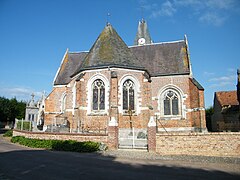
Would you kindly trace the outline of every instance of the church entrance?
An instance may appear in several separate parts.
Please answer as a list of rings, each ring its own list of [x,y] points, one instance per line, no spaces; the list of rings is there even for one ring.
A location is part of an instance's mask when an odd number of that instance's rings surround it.
[[[119,149],[147,149],[147,129],[138,129],[133,127],[131,128],[119,128]]]

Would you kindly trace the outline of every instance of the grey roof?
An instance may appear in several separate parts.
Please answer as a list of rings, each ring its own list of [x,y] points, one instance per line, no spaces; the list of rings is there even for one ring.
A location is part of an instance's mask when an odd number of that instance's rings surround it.
[[[196,87],[200,90],[204,90],[204,89],[195,78],[190,78],[190,79]]]
[[[138,60],[132,52],[120,37],[114,29],[109,23],[104,29],[97,39],[84,60],[82,64],[81,69],[76,70],[78,71],[82,71],[80,70],[88,69],[93,67],[110,66],[110,65],[117,66],[117,65],[122,66],[128,67],[130,66],[135,67],[139,67],[138,62]],[[77,72],[73,73],[76,74]]]
[[[189,61],[188,56],[188,51],[186,43],[184,40],[174,42],[162,43],[151,44],[147,45],[137,46],[128,47],[113,28],[111,25],[107,25],[99,36],[89,52],[67,53],[67,56],[62,63],[59,71],[54,82],[54,85],[62,85],[67,84],[71,81],[71,77],[82,71],[90,69],[95,69],[109,67],[115,67],[133,69],[140,70],[144,70],[149,73],[150,76],[162,76],[167,75],[186,74],[190,73]]]
[[[54,85],[63,85],[68,84],[71,80],[70,76],[78,69],[79,69],[84,59],[88,53],[86,52],[72,53],[68,52],[66,56],[62,63],[58,73],[54,82]]]
[[[187,53],[187,49],[186,44],[184,40],[181,40],[183,41],[179,41],[170,43],[150,44],[152,45],[135,46],[131,47],[130,48],[134,55],[135,54],[139,61],[139,64],[147,69],[151,76],[167,75],[180,74],[189,74],[190,70],[189,69],[189,61]]]
[[[152,39],[151,39],[149,31],[147,25],[146,21],[143,19],[140,21],[139,22],[137,32],[134,42],[134,45],[138,45],[138,41],[140,38],[144,38],[145,40],[145,44],[150,44],[152,43]]]

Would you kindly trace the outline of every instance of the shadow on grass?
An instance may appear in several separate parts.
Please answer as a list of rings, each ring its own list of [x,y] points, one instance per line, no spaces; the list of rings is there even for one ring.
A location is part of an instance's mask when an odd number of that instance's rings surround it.
[[[221,171],[213,171],[180,166],[168,165],[164,164],[164,162],[154,165],[145,163],[138,163],[133,160],[132,161],[122,161],[110,156],[102,156],[101,154],[93,153],[80,153],[39,150],[24,150],[22,151],[13,151],[0,153],[0,179],[22,179],[26,180],[48,179],[56,179],[60,180],[71,179],[85,179],[89,180],[94,179],[112,179],[116,180],[129,179],[133,180],[138,179],[156,180],[161,179],[177,179],[184,180],[189,179],[193,180],[202,179],[212,179],[216,180],[227,179],[229,180],[234,179],[240,179],[240,175],[228,173]]]

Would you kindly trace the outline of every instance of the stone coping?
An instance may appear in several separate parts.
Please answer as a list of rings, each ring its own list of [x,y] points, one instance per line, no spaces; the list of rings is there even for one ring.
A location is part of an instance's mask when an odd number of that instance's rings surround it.
[[[156,133],[157,136],[204,136],[219,135],[239,135],[240,137],[240,132],[202,132],[204,133],[196,132],[187,132],[189,133],[183,132],[171,132],[165,133],[167,132],[163,132],[161,133]]]
[[[106,134],[99,134],[95,133],[97,134],[93,133],[92,134],[78,133],[68,133],[52,132],[34,132],[30,131],[18,130],[14,129],[13,131],[14,131],[27,134],[37,134],[52,135],[65,135],[72,136],[70,135],[75,136],[109,136]]]

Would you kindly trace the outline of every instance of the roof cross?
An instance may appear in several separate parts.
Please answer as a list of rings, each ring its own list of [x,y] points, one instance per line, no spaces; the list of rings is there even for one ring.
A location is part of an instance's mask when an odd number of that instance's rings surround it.
[[[107,16],[107,25],[110,25],[109,20],[111,15],[108,11]]]

